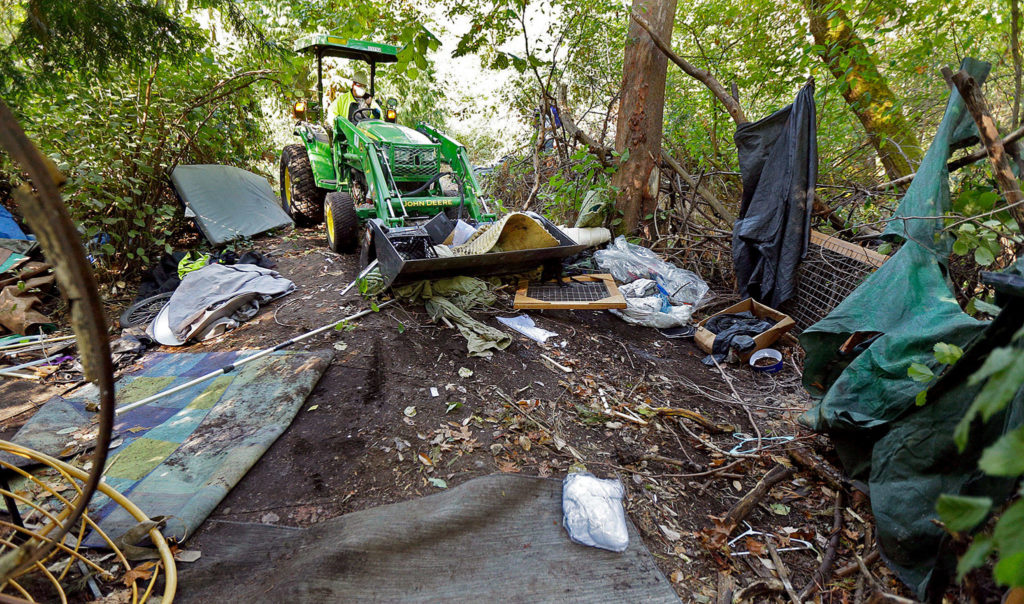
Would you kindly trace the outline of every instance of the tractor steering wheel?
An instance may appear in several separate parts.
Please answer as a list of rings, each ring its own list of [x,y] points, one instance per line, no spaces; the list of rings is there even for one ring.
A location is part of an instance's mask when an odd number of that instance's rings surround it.
[[[356,109],[356,111],[352,113],[352,119],[353,123],[357,123],[364,120],[373,119],[373,108],[367,107]]]

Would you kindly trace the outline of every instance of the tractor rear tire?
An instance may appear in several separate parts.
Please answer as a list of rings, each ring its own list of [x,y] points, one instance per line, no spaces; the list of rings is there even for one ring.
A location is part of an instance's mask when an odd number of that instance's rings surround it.
[[[281,200],[282,207],[298,226],[312,226],[322,221],[324,214],[324,202],[326,191],[316,186],[314,177],[306,149],[303,145],[295,144],[284,147],[282,152],[280,166]]]
[[[358,244],[359,228],[359,222],[353,198],[348,192],[333,192],[326,195],[324,219],[325,217],[328,245],[331,250],[338,253],[349,253],[354,252]]]

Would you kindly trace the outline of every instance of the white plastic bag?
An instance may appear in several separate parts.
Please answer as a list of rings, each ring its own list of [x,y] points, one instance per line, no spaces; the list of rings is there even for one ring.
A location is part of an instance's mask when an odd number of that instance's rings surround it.
[[[573,542],[618,552],[622,552],[628,547],[629,537],[622,501],[625,493],[620,481],[599,479],[589,473],[569,473],[563,481],[563,524]]]
[[[698,307],[710,288],[697,274],[677,267],[660,259],[656,253],[644,247],[628,243],[624,236],[619,235],[606,249],[595,252],[594,258],[601,269],[610,273],[618,282],[627,284],[639,279],[649,279],[654,281],[664,289],[672,306],[689,305],[693,308]]]
[[[456,224],[453,230],[453,239],[451,245],[453,247],[463,245],[475,233],[477,229],[463,220],[459,219]]]
[[[531,339],[540,343],[545,343],[548,338],[559,335],[556,333],[536,326],[532,318],[527,315],[518,315],[510,317],[497,317],[498,321]]]

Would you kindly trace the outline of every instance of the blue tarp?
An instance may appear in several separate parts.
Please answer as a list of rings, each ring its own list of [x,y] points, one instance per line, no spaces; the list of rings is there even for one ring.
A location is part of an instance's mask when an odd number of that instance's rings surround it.
[[[4,207],[0,205],[0,238],[25,240],[29,239],[17,223],[11,213]]]

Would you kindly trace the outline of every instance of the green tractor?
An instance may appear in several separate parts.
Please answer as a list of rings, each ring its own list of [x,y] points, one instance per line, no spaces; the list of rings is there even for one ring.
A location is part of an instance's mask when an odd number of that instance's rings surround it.
[[[443,212],[453,219],[462,218],[476,222],[492,222],[495,215],[487,213],[479,194],[479,189],[464,147],[430,126],[421,123],[414,129],[397,124],[397,100],[388,98],[384,116],[371,109],[360,109],[348,118],[341,116],[325,126],[319,122],[326,113],[323,100],[323,58],[335,57],[369,64],[369,93],[376,99],[375,80],[377,65],[398,62],[398,48],[390,45],[319,34],[301,38],[295,45],[296,52],[315,55],[317,64],[317,105],[311,110],[304,100],[296,103],[292,111],[297,120],[294,132],[301,140],[301,144],[288,145],[283,149],[280,166],[282,207],[298,224],[306,227],[325,221],[328,245],[335,252],[353,252],[359,246],[361,234],[365,250],[372,245],[373,228],[361,229],[362,224],[372,220],[384,231],[421,224]]]

